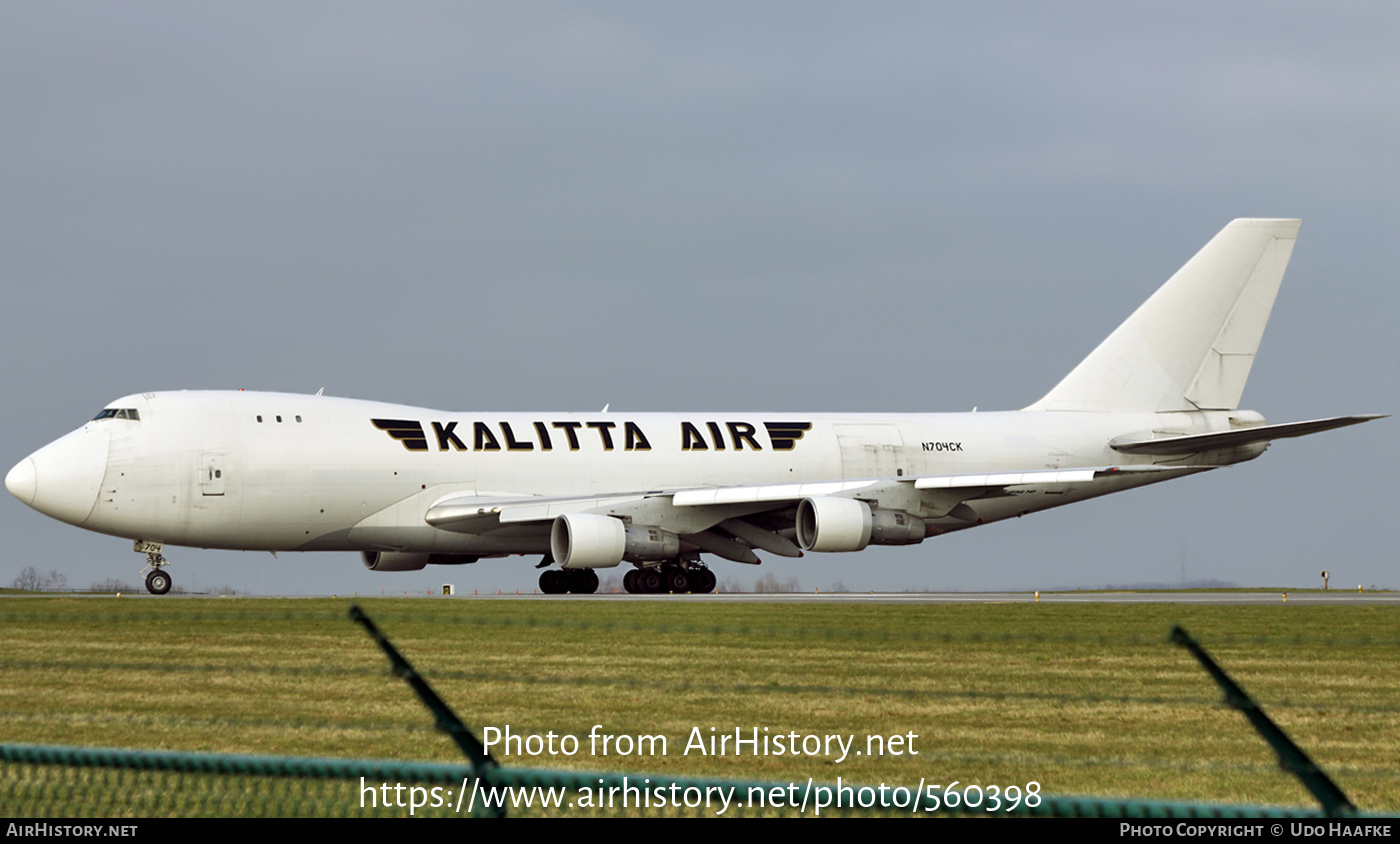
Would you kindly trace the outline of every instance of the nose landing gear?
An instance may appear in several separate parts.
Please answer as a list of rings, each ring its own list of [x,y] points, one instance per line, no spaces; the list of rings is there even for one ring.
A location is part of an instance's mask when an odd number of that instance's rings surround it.
[[[147,568],[151,569],[145,579],[146,587],[151,594],[158,595],[163,595],[169,592],[173,582],[171,576],[163,570],[170,562],[162,555],[163,543],[159,542],[136,540],[133,547],[136,552],[146,554]]]

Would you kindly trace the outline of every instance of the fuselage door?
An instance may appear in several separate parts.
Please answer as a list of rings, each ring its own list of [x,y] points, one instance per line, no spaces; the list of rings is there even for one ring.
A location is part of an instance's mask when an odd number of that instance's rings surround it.
[[[901,431],[897,425],[872,423],[866,424],[839,423],[834,426],[840,446],[844,478],[872,478],[895,477],[903,467],[905,455]]]
[[[207,496],[222,496],[225,492],[225,483],[224,476],[225,462],[223,453],[208,452],[201,455],[199,473],[199,484],[202,495]]]

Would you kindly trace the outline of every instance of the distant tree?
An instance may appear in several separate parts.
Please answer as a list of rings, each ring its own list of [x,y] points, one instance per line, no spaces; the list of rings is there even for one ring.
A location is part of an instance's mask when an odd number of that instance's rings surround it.
[[[100,582],[95,582],[90,586],[90,591],[101,593],[126,593],[135,591],[133,587],[122,581],[114,578],[110,578]]]
[[[226,585],[222,586],[214,587],[208,590],[208,594],[223,596],[230,596],[240,594],[231,586]],[[429,590],[429,594],[433,594],[432,590]]]
[[[34,591],[40,591],[44,586],[45,580],[34,567],[30,566],[25,568],[15,579],[12,584],[12,588],[21,590]]]
[[[716,592],[721,593],[742,593],[746,591],[741,583],[734,578],[730,577],[717,584]]]
[[[801,587],[797,578],[793,577],[784,582],[780,583],[771,572],[766,574],[756,582],[753,591],[757,593],[789,593],[799,591]]]
[[[66,576],[57,570],[51,570],[45,581],[44,588],[47,590],[61,590],[66,588],[67,584]]]

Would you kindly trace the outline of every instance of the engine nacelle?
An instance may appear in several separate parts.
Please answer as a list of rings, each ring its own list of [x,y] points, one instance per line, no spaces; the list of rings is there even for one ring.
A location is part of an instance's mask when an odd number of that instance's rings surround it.
[[[901,511],[873,509],[870,543],[880,545],[904,545],[921,543],[926,537],[925,523],[923,519]]]
[[[565,514],[556,518],[551,526],[550,545],[553,559],[567,569],[614,567],[622,561],[626,548],[626,527],[622,521],[611,517],[592,514]]]
[[[626,542],[624,560],[635,563],[659,560],[672,560],[680,555],[680,539],[676,534],[654,527],[637,527],[628,525],[626,529]]]
[[[362,556],[365,566],[372,571],[414,571],[423,569],[427,565],[458,565],[478,562],[479,557],[471,555],[432,553],[415,553],[393,552],[363,551]]]
[[[680,555],[680,541],[677,535],[655,527],[634,527],[612,517],[590,514],[566,514],[556,518],[551,529],[551,551],[554,559],[567,569],[613,567],[624,561],[639,562],[674,559]]]
[[[431,555],[427,553],[418,553],[363,551],[361,553],[364,564],[369,570],[382,572],[393,571],[415,571],[425,568]]]
[[[804,550],[838,552],[860,551],[869,545],[898,545],[919,544],[925,537],[924,519],[900,511],[872,508],[864,502],[853,499],[830,497],[814,497],[802,500],[798,507],[796,526],[798,543]]]
[[[871,508],[863,502],[853,499],[822,496],[805,499],[798,504],[796,527],[798,544],[805,550],[829,552],[850,552],[862,550],[870,543],[872,525]]]

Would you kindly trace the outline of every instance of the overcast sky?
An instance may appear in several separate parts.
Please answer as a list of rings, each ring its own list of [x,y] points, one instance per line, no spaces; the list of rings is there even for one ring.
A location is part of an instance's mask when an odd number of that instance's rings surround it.
[[[1397,274],[1400,220],[1400,8],[1390,2],[1330,4],[1272,2],[1136,4],[801,3],[8,3],[0,5],[0,275],[4,290],[1,470],[133,391],[236,387],[353,396],[452,410],[941,411],[1013,409],[1036,400],[1232,217],[1303,217],[1301,235],[1242,403],[1276,422],[1400,408]],[[719,578],[797,577],[805,588],[914,589],[1034,588],[1213,579],[1245,585],[1314,586],[1323,567],[1342,585],[1400,585],[1393,530],[1400,456],[1393,419],[1276,444],[1257,462],[896,549],[766,560],[761,570],[717,561]],[[534,587],[533,558],[400,574],[367,573],[353,554],[280,555],[171,549],[176,584],[278,593]],[[136,584],[143,561],[126,542],[57,523],[4,496],[4,584],[26,566],[65,571],[72,586],[114,577]]]

